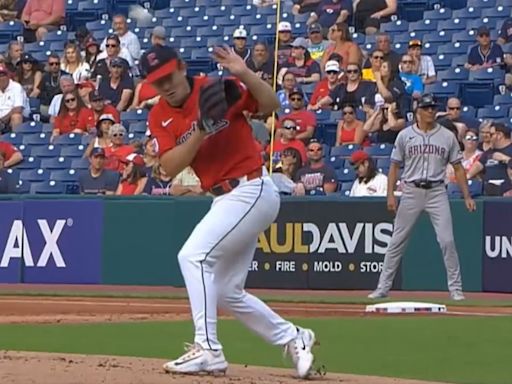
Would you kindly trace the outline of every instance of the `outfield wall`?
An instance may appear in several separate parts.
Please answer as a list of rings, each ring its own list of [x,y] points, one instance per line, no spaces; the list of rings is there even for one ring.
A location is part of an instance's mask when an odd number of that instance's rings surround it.
[[[106,198],[7,196],[0,199],[0,283],[39,283],[157,285],[184,286],[176,257],[181,246],[195,225],[209,208],[210,198],[164,198],[142,197]],[[393,217],[388,213],[384,199],[342,199],[321,197],[284,198],[278,220],[265,232],[260,235],[254,261],[250,269],[247,286],[257,288],[316,289],[373,289],[376,285],[386,248],[389,242],[393,226]],[[486,199],[477,201],[477,213],[468,214],[462,201],[451,201],[457,247],[460,255],[464,289],[470,291],[512,292],[512,199]],[[427,216],[422,216],[414,229],[393,289],[412,290],[446,290],[446,281],[442,258],[433,229]]]

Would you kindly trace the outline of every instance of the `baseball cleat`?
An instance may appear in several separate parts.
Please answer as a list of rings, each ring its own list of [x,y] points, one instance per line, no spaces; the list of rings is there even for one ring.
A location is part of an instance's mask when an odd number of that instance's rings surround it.
[[[450,292],[451,299],[455,301],[461,301],[465,300],[465,297],[462,292],[463,291],[457,290],[455,291]]]
[[[307,378],[311,373],[314,361],[314,356],[312,352],[312,348],[316,343],[315,335],[313,331],[309,329],[297,328],[297,336],[286,345],[284,350],[285,354],[290,356],[296,368],[299,378]]]
[[[388,294],[384,292],[379,290],[375,290],[367,296],[367,297],[371,299],[376,299],[385,298],[389,295]]]
[[[186,353],[177,359],[168,362],[163,365],[164,370],[169,373],[190,374],[199,374],[222,375],[226,373],[228,365],[223,353],[222,350],[208,350],[203,348],[198,344],[187,344],[185,346]]]

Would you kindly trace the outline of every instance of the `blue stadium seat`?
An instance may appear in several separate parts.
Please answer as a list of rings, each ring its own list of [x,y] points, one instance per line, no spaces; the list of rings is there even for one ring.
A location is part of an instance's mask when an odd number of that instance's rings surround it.
[[[226,15],[225,13],[221,16],[219,16],[215,17],[214,22],[214,26],[217,26],[216,31],[220,31],[222,27],[227,26],[237,26],[241,25],[240,20],[240,18],[234,15]],[[198,30],[198,36],[199,34],[199,28]]]
[[[136,109],[138,110],[133,110],[129,111],[121,112],[120,118],[122,122],[127,124],[128,125],[133,122],[137,122],[146,121],[148,117],[148,111],[145,109]]]
[[[384,156],[388,157],[390,156],[393,149],[393,144],[380,143],[379,144],[375,144],[365,148],[365,150],[370,156],[375,157],[384,157]]]
[[[42,124],[42,132],[47,133],[52,133],[53,131],[53,124],[49,123],[46,123]]]
[[[203,38],[199,36],[195,37],[187,38],[183,38],[179,39],[180,47],[189,48],[202,48],[205,46],[206,40],[203,40]]]
[[[453,67],[463,67],[467,62],[468,55],[457,55],[452,57],[451,63]]]
[[[191,55],[191,59],[195,61],[200,60],[209,60],[211,55],[211,51],[206,48],[199,48],[195,49],[192,49]]]
[[[40,122],[31,121],[29,122],[25,122],[18,126],[16,130],[18,133],[27,134],[39,133],[42,132],[42,123]]]
[[[470,29],[477,30],[480,26],[485,25],[492,31],[496,28],[496,24],[497,20],[491,18],[483,17],[478,19],[468,20],[468,21],[466,25],[466,29]]]
[[[214,19],[213,17],[203,16],[204,17],[197,18],[193,18],[189,19],[189,25],[193,27],[199,27],[210,26],[214,25]]]
[[[64,169],[60,170],[52,171],[50,175],[50,179],[55,181],[68,183],[73,182],[78,182],[79,178],[79,173],[74,169]]]
[[[26,135],[23,138],[23,144],[28,145],[26,146],[33,145],[48,145],[50,142],[51,135],[46,133],[40,133],[36,134],[32,134]]]
[[[506,117],[508,108],[500,106],[501,105],[498,105],[494,106],[489,106],[482,108],[479,109],[477,113],[477,118],[480,119],[498,119]]]
[[[382,169],[389,169],[391,161],[390,162],[390,158],[378,158],[376,164],[377,168]]]
[[[172,0],[172,3],[169,5],[175,8],[186,8],[193,7],[195,3],[195,1],[193,0]]]
[[[472,71],[470,72],[469,81],[481,81],[496,82],[494,81],[502,82],[504,81],[505,71],[503,70],[490,67]]]
[[[483,107],[492,104],[494,96],[495,91],[494,84],[490,83],[483,83],[471,81],[461,83],[460,90],[460,97],[463,105],[470,105],[476,107]]]
[[[22,153],[23,157],[26,157],[31,155],[32,147],[28,146],[24,145],[26,144],[22,144],[17,146],[18,151],[19,151]]]
[[[353,184],[353,182],[347,181],[341,183],[341,188],[339,188],[340,194],[343,196],[348,197],[352,188]]]
[[[85,158],[81,158],[79,159],[73,159],[71,162],[71,168],[74,169],[78,170],[81,169],[88,169],[90,164],[89,159]]]
[[[41,52],[46,50],[49,49],[49,42],[45,41],[41,41],[37,42],[24,44],[24,52],[30,53],[37,52]]]
[[[462,67],[457,67],[453,68],[449,68],[449,69],[437,72],[437,79],[440,81],[463,81],[468,80],[469,76],[469,70],[466,69]]]
[[[452,19],[458,18],[463,19],[472,19],[477,18],[481,16],[482,11],[480,7],[469,7],[465,8],[453,11],[452,15]]]
[[[56,157],[60,156],[60,154],[61,148],[52,144],[48,145],[40,145],[32,147],[30,152],[31,156],[39,157],[43,158],[52,157]]]
[[[461,19],[457,18],[455,19],[451,19],[439,21],[437,28],[438,30],[449,31],[461,31],[465,29],[467,24],[467,19]]]
[[[32,156],[27,156],[29,157],[25,157],[23,161],[17,165],[15,167],[20,170],[26,170],[35,169],[40,167],[41,160]]]
[[[16,193],[19,194],[29,194],[30,190],[30,182],[24,182],[20,180],[19,180],[17,185],[16,188]]]
[[[365,41],[365,35],[361,33],[353,33],[351,37],[353,42],[359,45],[362,45]]]
[[[336,175],[339,182],[352,182],[356,179],[356,174],[353,168],[351,167],[336,170]]]
[[[393,34],[400,33],[409,31],[409,24],[407,21],[403,20],[395,20],[397,21],[393,21],[386,23],[385,23],[380,26],[380,30],[383,32],[388,32],[386,33]]]
[[[18,184],[19,181],[20,173],[21,171],[19,169],[7,168],[6,171],[9,175],[15,179]]]
[[[470,119],[474,119],[476,116],[476,108],[472,106],[468,105],[464,105],[462,108],[461,113],[461,117],[467,118]]]
[[[30,111],[32,114],[39,113],[40,111],[40,98],[30,97],[29,100]]]
[[[269,20],[261,14],[257,14],[255,15],[242,16],[240,19],[240,25],[247,26],[257,25],[262,24],[271,24],[273,20]]]
[[[180,27],[172,28],[170,32],[170,36],[175,38],[182,37],[186,37],[195,36],[196,34],[196,30],[190,26],[186,26],[184,27]],[[163,25],[166,26],[171,27],[175,24],[171,22],[171,25],[167,25],[165,24],[166,20],[163,20]]]
[[[451,54],[464,55],[468,53],[469,45],[467,42],[462,43],[460,42],[449,42],[438,47],[437,52],[439,54]]]
[[[398,17],[407,21],[412,22],[419,20],[423,18],[424,11],[429,8],[429,0],[408,0],[404,1],[398,2]]]
[[[232,15],[241,16],[245,16],[253,14],[256,14],[256,7],[255,7],[251,5],[246,5],[244,6],[233,6],[230,11]],[[223,5],[229,5],[227,4],[223,3],[225,4]]]
[[[183,8],[179,9],[178,12],[181,16],[194,18],[197,17],[201,17],[205,16],[205,12],[206,8],[202,7],[199,7],[195,6],[197,7]]]
[[[80,1],[78,4],[78,11],[83,14],[84,13],[91,12],[96,14],[98,18],[100,18],[102,14],[108,12],[107,7],[105,2],[98,0],[86,0],[84,1]]]
[[[54,144],[65,145],[77,145],[81,143],[82,136],[83,135],[74,133],[69,133],[71,134],[61,135],[59,136],[54,139]]]
[[[429,42],[432,44],[439,45],[447,43],[451,41],[451,33],[447,33],[447,32],[442,30],[440,31],[436,31],[425,34],[423,38],[424,40]]]
[[[261,24],[263,25],[251,26],[250,31],[250,35],[269,36],[274,36],[275,34],[275,24]]]
[[[477,197],[482,195],[483,191],[483,185],[481,181],[474,179],[470,179],[472,180],[468,180],[468,186],[469,192],[472,197]],[[454,198],[462,198],[462,193],[457,183],[447,183],[447,190],[449,197]]]
[[[49,50],[55,52],[61,52],[64,50],[65,42],[66,41],[52,41],[54,42],[50,42]]]
[[[493,105],[512,106],[512,93],[508,93],[510,94],[498,95],[496,95],[494,96]]]
[[[326,163],[328,164],[335,169],[340,169],[344,167],[344,163],[345,163],[344,159],[339,157],[333,156],[328,156],[326,159]]]
[[[409,31],[426,31],[431,32],[437,30],[438,22],[435,20],[423,19],[425,20],[420,20],[409,24]]]
[[[452,10],[449,8],[438,8],[440,9],[429,10],[424,12],[423,17],[423,18],[433,20],[444,20],[451,19],[452,17]]]
[[[147,130],[147,122],[145,121],[139,121],[141,122],[137,122],[131,123],[129,124],[128,129],[129,132],[140,133],[145,133]]]
[[[332,156],[341,157],[350,157],[352,153],[356,151],[356,150],[360,150],[362,148],[358,145],[354,144],[344,144],[344,145],[332,147],[330,155]]]
[[[91,32],[99,30],[103,30],[108,29],[111,27],[111,22],[110,20],[106,20],[100,19],[102,20],[97,20],[89,22],[86,23],[86,28]]]
[[[39,183],[32,184],[30,191],[33,194],[64,194],[66,190],[65,184],[52,180],[48,181],[44,181]]]
[[[71,165],[71,159],[60,156],[61,157],[53,158],[48,158],[42,159],[41,164],[41,168],[51,170],[68,169]]]
[[[437,54],[437,44],[428,42],[427,42],[423,44],[422,51],[422,55],[433,55]]]
[[[195,2],[196,6],[210,7],[214,8],[219,7],[221,6],[222,2],[221,0],[196,0]]]
[[[44,181],[49,179],[49,175],[50,173],[49,171],[44,169],[38,168],[39,169],[23,170],[20,173],[20,180],[32,182],[39,182]]]
[[[164,27],[168,27],[177,28],[186,27],[188,23],[188,18],[185,18],[181,16],[178,16],[174,15],[176,16],[171,16],[160,19],[162,20],[162,24]]]
[[[85,145],[81,144],[77,145],[68,145],[63,147],[60,154],[61,156],[66,157],[73,158],[82,157],[85,151],[86,147]]]
[[[481,14],[483,18],[487,18],[496,19],[500,21],[500,22],[505,19],[511,16],[511,11],[510,4],[509,2],[508,6],[499,5],[495,7],[486,8],[482,9],[482,14]]]
[[[432,59],[435,67],[437,71],[442,71],[442,70],[450,68],[452,65],[452,60],[454,56],[453,55],[449,55],[439,54],[441,55],[436,55],[432,56]]]
[[[1,141],[5,142],[8,142],[16,146],[22,144],[23,140],[23,136],[20,134],[12,132],[13,133],[6,133],[0,136],[0,143]]]
[[[456,42],[456,41],[463,42],[468,42],[474,44],[476,41],[476,34],[474,30],[463,30],[465,31],[460,31],[452,34],[452,38],[451,41]]]
[[[486,8],[495,7],[496,5],[496,0],[467,0],[467,7]]]
[[[226,6],[221,6],[219,7],[208,7],[206,10],[206,15],[213,17],[217,17],[226,16],[229,12]]]
[[[457,96],[459,92],[459,88],[457,83],[453,82],[449,82],[443,81],[444,82],[437,81],[436,83],[425,85],[425,93],[432,93],[440,97],[448,97]]]

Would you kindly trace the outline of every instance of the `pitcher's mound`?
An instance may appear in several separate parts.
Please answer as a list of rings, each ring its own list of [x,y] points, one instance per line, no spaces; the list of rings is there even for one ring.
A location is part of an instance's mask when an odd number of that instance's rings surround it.
[[[155,359],[90,355],[0,351],[0,383],[5,384],[155,384],[273,384],[282,384],[306,382],[293,377],[293,370],[251,366],[230,365],[227,375],[222,377],[174,375],[164,373],[161,367],[165,360]],[[327,373],[323,376],[317,375],[312,377],[310,382],[326,383],[361,384],[441,384],[401,379],[339,374]]]

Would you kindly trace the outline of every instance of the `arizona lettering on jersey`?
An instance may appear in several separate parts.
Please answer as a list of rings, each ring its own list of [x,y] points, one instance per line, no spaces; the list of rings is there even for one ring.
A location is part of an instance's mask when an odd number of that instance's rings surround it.
[[[262,157],[255,147],[251,127],[242,111],[257,112],[257,102],[247,89],[239,80],[235,79],[240,88],[241,94],[240,100],[230,108],[225,120],[221,121],[221,129],[205,138],[194,159],[190,165],[201,181],[202,188],[206,190],[225,180],[241,177],[262,167]],[[186,142],[196,129],[197,131],[199,88],[209,80],[205,75],[192,78],[192,91],[182,108],[173,108],[162,98],[150,111],[148,121],[150,131],[156,142],[155,146],[160,156],[173,148]]]
[[[420,145],[412,145],[407,148],[408,152],[408,156],[411,157],[421,155],[433,155],[438,156],[442,158],[446,157],[446,149],[445,147],[433,144],[424,144]]]

